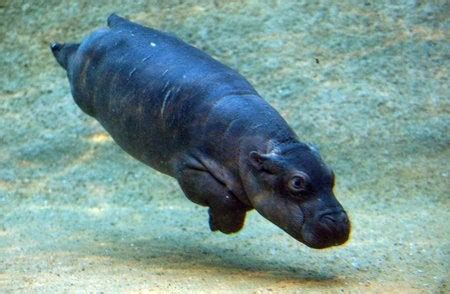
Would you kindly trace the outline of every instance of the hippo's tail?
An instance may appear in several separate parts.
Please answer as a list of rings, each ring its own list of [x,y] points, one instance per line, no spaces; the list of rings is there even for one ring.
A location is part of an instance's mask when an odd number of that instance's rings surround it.
[[[75,54],[80,44],[64,44],[53,42],[50,46],[51,50],[57,61],[63,68],[67,70],[69,63]]]

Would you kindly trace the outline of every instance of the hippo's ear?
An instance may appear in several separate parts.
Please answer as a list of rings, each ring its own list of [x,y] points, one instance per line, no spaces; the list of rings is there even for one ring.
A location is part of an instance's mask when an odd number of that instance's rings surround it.
[[[261,170],[263,167],[264,162],[265,162],[271,158],[272,157],[268,154],[263,154],[256,151],[251,151],[249,155],[249,159],[252,166],[258,170]]]

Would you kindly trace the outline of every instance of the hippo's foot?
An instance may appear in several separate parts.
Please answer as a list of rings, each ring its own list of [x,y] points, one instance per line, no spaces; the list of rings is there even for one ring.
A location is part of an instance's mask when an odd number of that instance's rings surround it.
[[[243,226],[245,219],[246,211],[238,209],[236,210],[227,210],[221,209],[221,210],[210,208],[208,209],[209,216],[209,224],[211,231],[215,231],[219,230],[223,233],[228,234],[238,232]]]
[[[226,234],[237,232],[242,228],[244,223],[246,212],[249,208],[244,205],[225,185],[214,177],[211,172],[202,166],[196,166],[195,168],[187,167],[179,170],[177,177],[183,191],[190,200],[201,205],[209,207],[209,223],[211,231],[220,231]]]

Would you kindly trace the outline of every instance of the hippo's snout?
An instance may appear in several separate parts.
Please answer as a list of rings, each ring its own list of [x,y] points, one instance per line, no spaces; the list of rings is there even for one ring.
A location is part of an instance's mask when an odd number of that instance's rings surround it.
[[[351,225],[348,216],[344,210],[340,210],[335,212],[321,214],[317,219],[310,222],[305,223],[302,230],[303,240],[306,245],[313,248],[320,249],[340,245],[346,242],[349,238]]]

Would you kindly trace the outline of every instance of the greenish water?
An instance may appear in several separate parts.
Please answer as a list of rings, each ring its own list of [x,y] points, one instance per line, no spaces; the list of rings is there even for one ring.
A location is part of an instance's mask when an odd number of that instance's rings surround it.
[[[81,290],[110,292],[187,291],[304,292],[448,292],[450,257],[450,200],[449,195],[450,95],[450,8],[447,1],[398,1],[394,4],[383,1],[218,1],[136,1],[132,3],[117,1],[2,1],[0,7],[0,292],[72,292]],[[321,251],[312,250],[294,240],[254,212],[250,214],[243,231],[232,236],[209,232],[206,210],[187,201],[175,181],[137,162],[123,152],[96,122],[82,113],[73,102],[64,72],[55,62],[48,48],[50,41],[78,41],[94,29],[106,25],[106,17],[114,11],[135,21],[173,33],[241,72],[286,119],[304,141],[315,143],[337,174],[336,194],[351,216],[353,227],[352,240],[343,247]]]

